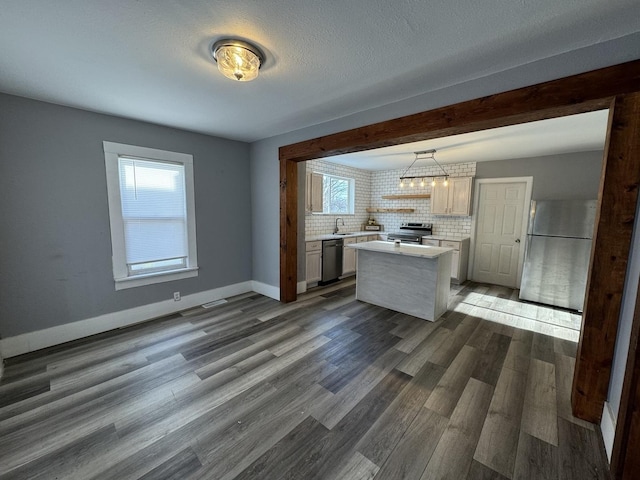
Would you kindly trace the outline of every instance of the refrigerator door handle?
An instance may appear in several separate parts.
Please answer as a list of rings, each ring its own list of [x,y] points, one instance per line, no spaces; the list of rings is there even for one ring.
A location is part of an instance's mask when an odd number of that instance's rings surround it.
[[[529,257],[529,253],[533,236],[531,235],[527,235],[526,238],[526,242],[524,248],[524,256],[523,273],[523,277],[524,275],[524,264],[528,263]]]
[[[529,217],[527,229],[527,234],[529,235],[533,234],[534,230],[534,223],[535,219],[536,207],[537,203],[536,200],[532,200],[530,206]]]

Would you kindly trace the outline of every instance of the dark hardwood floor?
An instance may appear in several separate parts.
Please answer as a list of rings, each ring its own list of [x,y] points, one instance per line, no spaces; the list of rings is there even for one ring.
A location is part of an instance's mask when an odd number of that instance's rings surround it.
[[[211,309],[200,308],[8,360],[0,388],[0,479],[394,479],[609,479],[599,429],[571,415],[570,391],[577,347],[562,329],[575,328],[575,319],[564,312],[517,303],[515,293],[507,288],[469,284],[453,292],[447,315],[433,323],[354,300],[354,284],[349,282],[305,295],[295,303],[285,305],[257,294],[241,295]],[[540,321],[560,338],[513,326],[530,326],[531,320]]]

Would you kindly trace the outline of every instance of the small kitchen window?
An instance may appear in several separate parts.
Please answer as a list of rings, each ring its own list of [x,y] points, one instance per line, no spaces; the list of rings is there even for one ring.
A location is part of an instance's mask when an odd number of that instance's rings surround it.
[[[323,174],[323,209],[322,213],[327,214],[355,214],[355,208],[354,201],[355,193],[355,179],[340,177],[332,175]]]
[[[103,142],[104,147],[111,232],[113,270],[116,290],[197,276],[197,263],[193,176],[193,159],[191,155],[109,142]]]

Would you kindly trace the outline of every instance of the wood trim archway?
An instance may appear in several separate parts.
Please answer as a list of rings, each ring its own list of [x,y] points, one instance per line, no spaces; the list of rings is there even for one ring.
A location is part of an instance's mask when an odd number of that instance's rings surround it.
[[[281,147],[279,151],[280,169],[280,297],[283,302],[296,300],[297,268],[297,162],[394,145],[609,108],[610,115],[600,188],[598,213],[591,257],[591,264],[572,394],[573,409],[575,416],[598,423],[607,394],[637,202],[640,182],[640,147],[638,137],[640,118],[640,60],[614,66],[403,117]]]

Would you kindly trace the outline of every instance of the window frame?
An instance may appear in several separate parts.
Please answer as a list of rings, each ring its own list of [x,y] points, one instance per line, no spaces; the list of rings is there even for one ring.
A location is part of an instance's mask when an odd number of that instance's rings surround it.
[[[323,177],[323,210],[322,215],[355,215],[355,179],[353,178],[345,177],[328,173],[322,173]],[[331,178],[339,180],[347,181],[348,185],[348,197],[347,201],[348,205],[348,213],[324,211],[324,184],[327,179],[331,182]]]
[[[195,209],[194,177],[193,168],[193,156],[189,154],[174,152],[151,148],[103,141],[103,147],[105,158],[106,177],[112,250],[112,262],[115,290],[119,290],[176,280],[194,277],[198,275]],[[186,262],[186,267],[172,270],[130,275],[126,260],[125,238],[120,189],[119,160],[120,156],[137,158],[141,160],[179,163],[184,166],[185,174],[185,195],[187,215],[187,242],[188,254]]]

